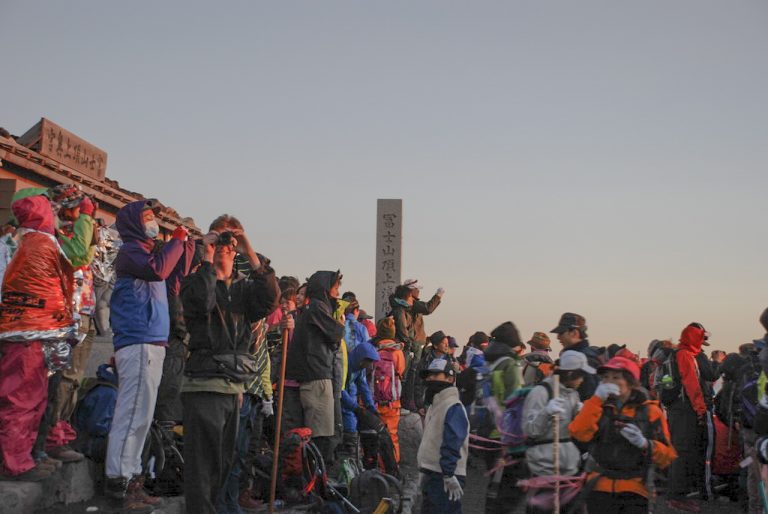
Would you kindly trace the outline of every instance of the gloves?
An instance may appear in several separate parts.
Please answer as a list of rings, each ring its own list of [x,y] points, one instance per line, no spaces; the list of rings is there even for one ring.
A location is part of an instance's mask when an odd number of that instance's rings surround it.
[[[604,402],[608,396],[613,395],[617,395],[621,392],[619,388],[616,384],[610,383],[600,383],[596,389],[594,395],[601,399]]]
[[[552,416],[556,414],[560,415],[565,414],[566,410],[566,399],[557,397],[550,400],[545,407],[544,411],[547,415]]]
[[[437,289],[436,294],[438,297],[442,297],[443,296],[445,292],[444,288],[441,287]]]
[[[577,411],[577,413],[581,411],[583,407],[583,402],[579,401],[577,405],[576,413]]]
[[[270,416],[274,415],[273,402],[271,399],[269,400],[263,400],[262,403],[261,413],[266,417],[270,417]]]
[[[81,214],[84,214],[92,217],[96,209],[96,205],[94,201],[89,197],[85,196],[79,205]]]
[[[648,445],[648,441],[642,432],[640,428],[633,424],[626,424],[620,431],[621,435],[631,444],[636,447],[641,449],[645,449]]]
[[[184,241],[187,239],[188,235],[188,230],[183,226],[179,226],[173,231],[172,236],[172,238]]]
[[[443,477],[444,487],[444,491],[448,493],[449,501],[460,501],[463,495],[463,490],[456,476],[452,476],[450,477]]]

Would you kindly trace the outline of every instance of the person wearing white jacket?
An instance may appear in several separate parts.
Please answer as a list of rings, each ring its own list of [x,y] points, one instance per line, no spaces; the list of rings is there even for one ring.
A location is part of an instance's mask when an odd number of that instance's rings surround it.
[[[526,459],[530,471],[533,476],[555,475],[553,447],[554,433],[553,416],[557,414],[560,428],[559,455],[559,475],[567,476],[576,474],[579,468],[580,452],[576,445],[570,440],[568,426],[581,408],[581,404],[577,390],[587,374],[595,374],[596,370],[589,366],[585,355],[575,351],[565,351],[561,355],[554,373],[559,375],[559,390],[556,399],[553,394],[554,384],[554,377],[548,377],[530,391],[525,401],[523,413],[523,431],[528,440],[527,444]]]

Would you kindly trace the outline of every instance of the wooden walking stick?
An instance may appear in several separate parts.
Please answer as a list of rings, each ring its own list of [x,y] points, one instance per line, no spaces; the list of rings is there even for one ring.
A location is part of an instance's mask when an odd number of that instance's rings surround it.
[[[560,434],[559,415],[554,413],[553,418],[553,448],[554,470],[555,479],[554,502],[553,513],[559,514],[560,510],[560,483],[559,479],[560,471],[560,458],[559,445]],[[553,374],[553,399],[559,398],[559,374]]]
[[[275,434],[273,454],[273,462],[271,475],[271,479],[269,503],[269,514],[274,514],[274,508],[279,459],[279,447],[281,436],[281,423],[283,407],[285,374],[286,372],[287,352],[289,332],[288,328],[282,329],[282,352],[281,367],[278,382],[278,398],[275,423]],[[288,315],[287,311],[283,309],[283,317]]]

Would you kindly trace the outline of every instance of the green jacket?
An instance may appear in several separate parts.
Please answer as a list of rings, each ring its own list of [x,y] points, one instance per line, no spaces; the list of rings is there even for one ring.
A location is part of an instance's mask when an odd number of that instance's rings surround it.
[[[64,235],[61,230],[57,230],[57,240],[65,255],[75,268],[89,264],[92,260],[95,253],[95,246],[91,245],[93,236],[94,220],[90,215],[80,214],[79,218],[74,222],[71,235]],[[12,197],[12,203],[17,200],[30,197],[30,196],[47,195],[48,188],[25,188],[16,192]],[[57,223],[61,222],[57,218]]]

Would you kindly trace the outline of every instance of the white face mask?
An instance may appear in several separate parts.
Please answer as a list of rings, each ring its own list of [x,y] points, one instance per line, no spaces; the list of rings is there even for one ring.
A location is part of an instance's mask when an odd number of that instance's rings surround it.
[[[160,229],[159,225],[156,220],[152,220],[144,223],[145,229],[145,233],[149,238],[153,239],[157,237],[160,233]]]

